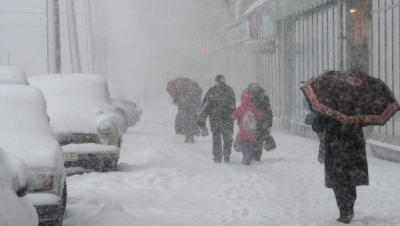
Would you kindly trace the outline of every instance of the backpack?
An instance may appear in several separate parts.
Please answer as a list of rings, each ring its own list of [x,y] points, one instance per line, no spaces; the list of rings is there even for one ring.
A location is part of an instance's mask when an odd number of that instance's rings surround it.
[[[252,111],[248,111],[244,114],[243,119],[243,128],[245,132],[249,132],[254,131],[254,132],[256,131],[257,123],[256,115]]]

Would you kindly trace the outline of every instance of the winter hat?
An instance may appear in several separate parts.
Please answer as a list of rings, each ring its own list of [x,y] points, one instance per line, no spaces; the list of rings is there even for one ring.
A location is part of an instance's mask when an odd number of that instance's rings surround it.
[[[258,84],[259,83],[254,82],[252,82],[248,84],[248,88],[251,89],[257,89],[262,87]]]
[[[222,74],[218,74],[215,79],[216,82],[221,83],[219,84],[225,83],[225,78]]]
[[[256,94],[266,93],[265,92],[265,91],[258,83],[254,82],[248,84],[248,89],[249,89],[251,93]]]

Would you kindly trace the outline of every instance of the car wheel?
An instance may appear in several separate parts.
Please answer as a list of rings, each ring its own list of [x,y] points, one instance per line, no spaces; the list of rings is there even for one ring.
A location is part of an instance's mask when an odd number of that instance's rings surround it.
[[[105,171],[109,171],[107,172],[113,171],[117,171],[118,165],[117,166],[118,159],[108,159],[103,161],[105,161]]]

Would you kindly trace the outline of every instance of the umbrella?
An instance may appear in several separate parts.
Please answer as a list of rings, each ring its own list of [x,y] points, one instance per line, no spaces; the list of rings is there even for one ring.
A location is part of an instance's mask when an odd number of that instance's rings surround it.
[[[393,115],[400,109],[399,103],[397,101],[392,92],[384,82],[377,78],[372,77],[360,71],[353,70],[351,71],[329,71],[309,80],[300,88],[308,100],[312,110],[325,114],[339,121],[344,124],[351,124],[362,123],[370,125],[384,125],[389,119]]]
[[[179,101],[191,101],[196,102],[201,101],[202,94],[203,90],[202,89],[198,83],[190,79],[186,78],[177,78],[167,83],[167,91],[170,95],[172,97],[178,100]]]

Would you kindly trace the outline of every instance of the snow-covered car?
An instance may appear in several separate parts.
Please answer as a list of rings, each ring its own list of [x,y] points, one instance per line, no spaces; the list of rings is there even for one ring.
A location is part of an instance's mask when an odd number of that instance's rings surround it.
[[[136,103],[130,100],[118,98],[114,98],[111,100],[113,105],[117,108],[117,112],[124,118],[124,125],[126,128],[131,127],[133,127],[136,123],[140,121],[140,118],[142,114],[142,110],[136,105]]]
[[[25,85],[12,85],[0,84],[0,147],[22,159],[28,167],[28,177],[27,198],[35,207],[39,217],[39,221],[44,224],[59,225],[62,223],[62,217],[64,213],[67,199],[66,188],[66,172],[63,163],[63,159],[61,147],[55,137],[49,123],[49,119],[46,112],[46,103],[42,92],[37,88]]]
[[[41,89],[46,99],[50,124],[54,130],[59,131],[67,130],[72,132],[72,143],[67,145],[62,146],[64,158],[64,165],[76,172],[76,169],[93,170],[102,172],[105,171],[116,170],[119,157],[122,140],[123,126],[123,118],[116,112],[116,108],[111,103],[111,99],[109,94],[107,81],[104,76],[93,74],[52,74],[48,75],[33,76],[28,79],[30,84]]]
[[[28,169],[25,163],[18,157],[6,152],[0,148],[0,221],[0,225],[15,225],[38,226],[38,218],[36,210],[26,197],[27,184],[28,180]]]
[[[1,66],[0,64],[0,84],[14,84],[29,85],[25,71],[19,68],[14,67],[10,66]]]

